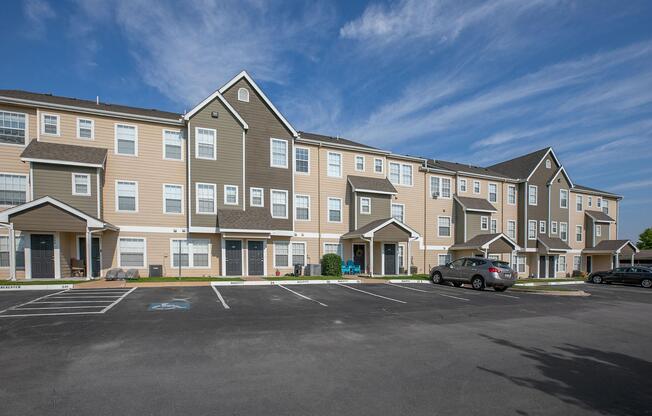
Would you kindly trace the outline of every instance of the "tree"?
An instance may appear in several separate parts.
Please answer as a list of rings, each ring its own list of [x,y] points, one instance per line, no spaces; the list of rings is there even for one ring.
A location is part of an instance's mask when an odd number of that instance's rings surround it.
[[[642,250],[645,249],[652,249],[652,227],[645,229],[639,236],[639,240],[637,244],[637,247]]]

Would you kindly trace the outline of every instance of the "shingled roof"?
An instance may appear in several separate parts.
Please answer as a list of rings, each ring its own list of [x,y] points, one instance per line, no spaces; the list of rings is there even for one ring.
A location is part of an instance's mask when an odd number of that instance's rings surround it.
[[[585,186],[582,185],[574,184],[573,189],[574,190],[582,191],[595,194],[611,196],[618,198],[623,198],[620,195],[605,191],[599,190],[598,189]]]
[[[599,252],[610,253],[620,253],[622,249],[629,245],[632,253],[635,253],[637,249],[635,245],[629,240],[602,240],[595,247],[585,249],[584,252],[588,252],[595,253]]]
[[[585,211],[586,215],[587,215],[593,219],[598,222],[615,222],[615,220],[608,215],[601,211],[597,211],[587,210]]]
[[[539,234],[538,241],[545,246],[548,250],[559,251],[566,251],[571,250],[571,247],[565,242],[559,238],[550,237],[544,234]]]
[[[348,139],[337,137],[330,136],[314,133],[299,131],[299,137],[304,139],[322,142],[329,144],[337,145],[350,146],[364,148],[372,150],[376,150],[380,151],[380,149],[361,143],[353,141]]]
[[[25,161],[48,161],[60,164],[79,164],[97,167],[103,167],[107,153],[107,149],[103,148],[55,143],[32,140],[21,154],[21,159]]]
[[[491,212],[497,212],[497,209],[488,201],[486,199],[469,197],[462,197],[456,195],[454,198],[458,201],[464,210],[472,211]]]
[[[447,170],[454,172],[496,177],[508,179],[512,177],[489,168],[447,161],[431,159],[427,161],[427,167],[435,169]]]
[[[551,150],[550,146],[531,153],[511,159],[488,167],[489,169],[516,179],[524,180],[528,178],[547,152]]]
[[[395,188],[387,178],[377,178],[349,175],[347,178],[354,191],[389,194],[396,194],[397,190]]]
[[[274,222],[268,209],[263,208],[249,207],[246,211],[234,209],[222,209],[218,210],[218,224],[219,228],[224,229],[253,230],[263,231],[274,230]]]

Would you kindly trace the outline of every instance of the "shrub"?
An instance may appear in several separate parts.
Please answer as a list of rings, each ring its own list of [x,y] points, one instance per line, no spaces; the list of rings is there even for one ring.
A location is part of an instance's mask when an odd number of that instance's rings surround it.
[[[341,268],[342,260],[340,256],[336,254],[326,254],[323,256],[321,265],[322,267],[322,275],[327,276],[341,276]]]

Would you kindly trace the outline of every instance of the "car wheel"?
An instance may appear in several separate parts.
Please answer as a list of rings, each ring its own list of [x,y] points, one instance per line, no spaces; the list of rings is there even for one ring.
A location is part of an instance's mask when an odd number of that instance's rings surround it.
[[[598,275],[594,275],[596,276],[593,276],[591,281],[595,284],[599,284],[603,283],[603,279],[602,276]]]
[[[474,276],[471,281],[471,286],[472,284],[473,289],[478,290],[484,290],[484,279],[480,276]]]
[[[507,287],[494,287],[494,290],[497,292],[503,292],[507,290]]]
[[[457,282],[452,282],[453,284],[453,286],[458,287],[458,288],[462,286],[463,283],[461,282],[459,282],[455,281]]]
[[[641,286],[645,288],[652,288],[652,280],[650,279],[643,279],[641,283]]]
[[[441,273],[437,272],[436,272],[432,274],[431,279],[432,283],[436,284],[440,284],[444,283]]]

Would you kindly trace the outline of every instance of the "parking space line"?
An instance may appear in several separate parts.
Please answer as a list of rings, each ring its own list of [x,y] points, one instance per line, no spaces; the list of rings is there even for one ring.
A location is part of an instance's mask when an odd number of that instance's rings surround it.
[[[97,309],[105,307],[102,305],[90,305],[88,306],[67,306],[45,307],[40,307],[18,308],[14,308],[13,310],[27,311],[30,310],[36,310],[67,309],[73,309],[92,308]]]
[[[387,297],[355,288],[344,284],[336,284],[339,286],[347,288],[351,290],[357,291],[363,293],[380,298],[400,303],[406,304],[407,302],[400,300]]]
[[[211,285],[212,288],[216,294],[221,303],[225,310],[226,309],[230,309],[230,307],[226,302],[221,294],[215,286]]]
[[[109,305],[104,308],[101,312],[101,313],[105,313],[106,312],[112,308],[127,296],[135,290],[137,289],[137,287],[133,287],[132,289],[125,293],[119,298]]]
[[[0,317],[28,317],[49,316],[73,315],[83,315],[98,314],[102,314],[102,311],[93,311],[91,312],[87,311],[85,312],[72,312],[50,313],[27,314],[25,314],[0,315]]]
[[[297,292],[288,288],[284,286],[279,284],[280,285],[275,285],[286,290],[300,297],[305,299],[316,303],[324,307],[327,307],[328,305]]]
[[[65,289],[60,291],[42,296],[27,302],[25,302],[21,304],[9,307],[1,311],[0,310],[0,315],[6,311],[21,307],[46,298],[62,293],[66,292],[70,289]]]
[[[443,294],[436,291],[428,291],[415,288],[407,287],[387,282],[386,284],[397,287],[405,289],[410,290],[426,293],[432,293],[441,296],[465,301],[469,301],[469,299],[467,299],[450,295]]]
[[[110,303],[113,301],[109,300],[72,300],[70,301],[41,301],[37,302],[40,304],[51,303],[57,303],[55,304],[64,303]]]
[[[501,294],[495,294],[495,296],[505,297],[507,298],[520,299],[520,297],[515,296],[511,295]]]
[[[116,298],[122,296],[120,295],[84,295],[80,296],[76,295],[70,295],[62,294],[62,295],[50,297],[50,299],[78,299],[99,298]]]

